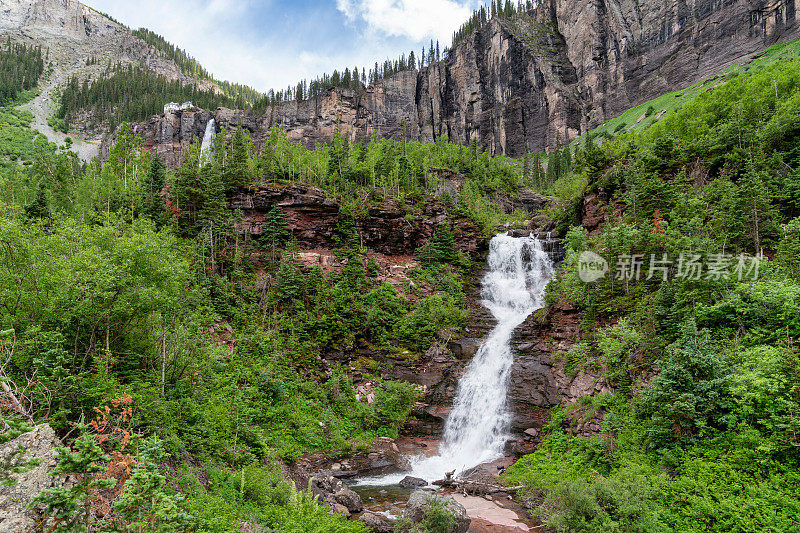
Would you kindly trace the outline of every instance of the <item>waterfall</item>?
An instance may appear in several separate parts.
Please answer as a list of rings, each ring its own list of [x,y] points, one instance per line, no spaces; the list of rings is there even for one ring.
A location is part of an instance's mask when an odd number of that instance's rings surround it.
[[[213,153],[212,146],[216,133],[216,127],[215,120],[212,116],[208,122],[205,130],[201,145],[201,159],[204,155],[208,159]]]
[[[452,470],[461,471],[502,456],[511,418],[507,403],[507,395],[513,356],[510,344],[513,332],[531,313],[544,306],[544,290],[554,272],[552,261],[536,237],[512,237],[501,233],[491,240],[486,273],[482,281],[482,302],[498,322],[480,347],[459,382],[452,410],[446,422],[440,452],[438,456],[411,459],[411,472],[362,481],[366,484],[392,484],[409,474],[432,482]]]

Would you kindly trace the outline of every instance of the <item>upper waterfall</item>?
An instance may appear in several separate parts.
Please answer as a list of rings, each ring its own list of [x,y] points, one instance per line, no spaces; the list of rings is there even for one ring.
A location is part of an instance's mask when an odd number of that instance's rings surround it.
[[[210,157],[213,153],[212,145],[216,134],[216,125],[215,120],[213,117],[208,120],[204,134],[201,145],[201,156],[206,156],[206,158]]]

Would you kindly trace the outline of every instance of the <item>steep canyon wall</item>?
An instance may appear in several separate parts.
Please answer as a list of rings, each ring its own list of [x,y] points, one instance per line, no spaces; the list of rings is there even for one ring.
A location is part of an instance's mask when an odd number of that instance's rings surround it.
[[[219,126],[230,129],[243,125],[252,131],[257,145],[264,141],[271,126],[281,123],[291,139],[310,145],[329,140],[337,128],[355,140],[373,135],[429,141],[442,137],[461,144],[474,140],[492,153],[516,156],[553,147],[605,122],[630,108],[669,91],[680,89],[711,75],[732,64],[749,59],[773,43],[800,37],[800,0],[543,0],[532,12],[509,19],[495,19],[459,43],[446,58],[418,71],[404,71],[360,91],[335,89],[313,99],[281,103],[258,115],[221,109],[213,112]],[[136,126],[148,143],[174,166],[194,136],[201,137],[206,123],[195,116],[165,115]]]

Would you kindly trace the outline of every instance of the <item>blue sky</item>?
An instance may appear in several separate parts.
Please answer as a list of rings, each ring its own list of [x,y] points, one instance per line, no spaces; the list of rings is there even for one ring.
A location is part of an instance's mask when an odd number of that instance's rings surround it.
[[[452,32],[462,24],[479,4],[478,0],[265,0],[83,0],[87,4],[133,28],[146,27],[162,35],[195,57],[218,78],[248,84],[261,91],[293,85],[302,78],[311,78],[334,69],[366,67],[414,49],[418,55],[423,44],[438,39],[443,47],[450,44]]]

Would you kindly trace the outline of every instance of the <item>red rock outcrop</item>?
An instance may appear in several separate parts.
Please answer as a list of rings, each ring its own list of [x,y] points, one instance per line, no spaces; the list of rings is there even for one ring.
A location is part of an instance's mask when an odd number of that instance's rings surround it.
[[[321,190],[312,186],[267,184],[255,190],[238,192],[230,201],[230,208],[242,212],[242,220],[239,226],[239,231],[257,238],[261,233],[264,217],[273,207],[282,208],[289,228],[301,248],[334,248],[334,235],[340,217],[339,204],[330,198]],[[448,220],[445,206],[430,197],[413,217],[407,217],[408,212],[395,202],[387,201],[374,204],[355,216],[354,228],[361,245],[374,252],[391,255],[404,256],[412,254],[432,236],[437,226]],[[478,227],[469,219],[453,217],[452,222],[455,241],[458,251],[474,254],[485,247],[486,241]]]

